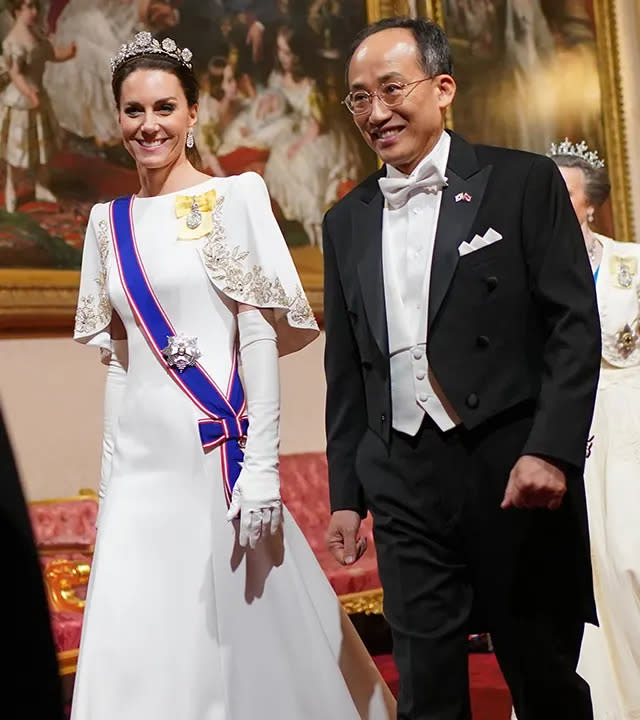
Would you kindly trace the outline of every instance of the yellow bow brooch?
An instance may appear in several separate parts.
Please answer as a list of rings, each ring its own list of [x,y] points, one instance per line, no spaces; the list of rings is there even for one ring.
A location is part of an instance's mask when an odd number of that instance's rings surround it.
[[[216,201],[216,190],[211,190],[198,196],[177,195],[175,199],[175,210],[178,221],[178,238],[182,240],[194,240],[211,233],[213,229],[213,211]]]

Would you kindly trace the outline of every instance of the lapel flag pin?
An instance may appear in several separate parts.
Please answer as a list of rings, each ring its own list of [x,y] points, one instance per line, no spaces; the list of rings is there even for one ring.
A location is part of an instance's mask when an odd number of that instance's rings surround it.
[[[464,200],[466,202],[470,202],[472,198],[472,197],[469,193],[465,192],[459,192],[455,197],[455,202],[459,202]]]

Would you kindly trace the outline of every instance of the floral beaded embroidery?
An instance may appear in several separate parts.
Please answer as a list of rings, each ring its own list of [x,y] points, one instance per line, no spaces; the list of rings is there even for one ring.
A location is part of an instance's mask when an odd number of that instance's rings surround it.
[[[221,219],[223,197],[216,202],[213,212],[214,227],[202,249],[203,260],[213,279],[221,284],[223,292],[246,304],[266,307],[271,306],[288,309],[288,313],[291,324],[297,327],[316,327],[314,316],[308,301],[301,288],[297,287],[293,297],[287,294],[279,278],[272,280],[265,275],[263,268],[259,265],[250,266],[248,261],[250,253],[237,246],[230,248],[227,242],[226,234]]]
[[[93,332],[104,327],[110,322],[111,314],[111,306],[107,291],[107,265],[109,250],[109,228],[106,220],[100,220],[98,224],[97,243],[99,258],[99,266],[95,281],[97,288],[97,295],[92,293],[84,295],[79,298],[75,321],[75,333],[81,335]]]

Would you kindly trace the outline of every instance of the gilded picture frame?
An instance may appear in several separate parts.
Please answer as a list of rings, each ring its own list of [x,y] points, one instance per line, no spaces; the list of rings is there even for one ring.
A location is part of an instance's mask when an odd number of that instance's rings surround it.
[[[593,0],[592,5],[602,116],[604,155],[607,161],[612,187],[610,210],[614,220],[614,232],[616,240],[631,240],[633,223],[628,151],[624,119],[621,83],[619,42],[616,32],[616,0]],[[70,334],[76,301],[79,271],[29,268],[0,267],[0,336],[10,337]],[[441,24],[451,36],[446,14],[447,0],[359,0],[369,21],[396,15],[418,15],[430,17]],[[290,248],[306,292],[318,317],[322,318],[322,257],[318,248]],[[464,133],[456,117],[456,108],[470,89],[459,81],[458,97],[447,119],[449,127]],[[337,81],[330,101],[340,110],[339,101],[342,88]],[[491,139],[480,139],[487,143]]]

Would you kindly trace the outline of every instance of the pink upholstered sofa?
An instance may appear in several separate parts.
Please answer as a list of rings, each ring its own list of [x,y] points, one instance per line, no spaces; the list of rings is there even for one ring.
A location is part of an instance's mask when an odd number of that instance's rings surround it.
[[[83,490],[76,496],[30,503],[29,510],[35,538],[39,553],[51,614],[53,631],[61,675],[75,673],[86,592],[95,539],[95,525],[98,506],[96,493],[91,490]]]
[[[77,496],[30,503],[30,512],[49,599],[54,635],[62,675],[75,673],[85,597],[95,539],[95,524],[98,507],[96,493],[84,489]],[[325,546],[325,533],[329,515],[327,464],[324,453],[314,452],[281,456],[281,482],[283,499],[306,537],[347,613],[382,613],[382,597],[370,517],[363,522],[362,533],[367,536],[369,547],[366,554],[355,566],[347,568],[341,566],[331,557]]]

